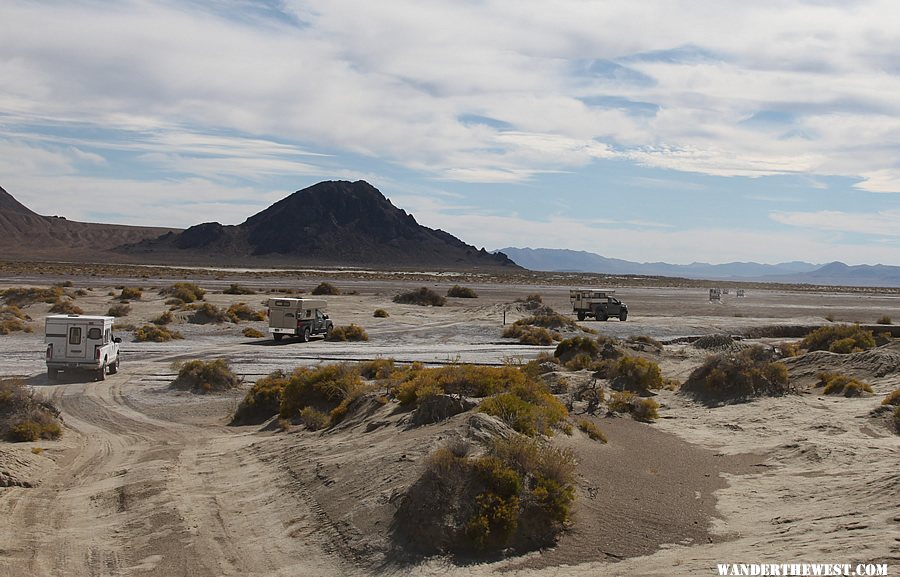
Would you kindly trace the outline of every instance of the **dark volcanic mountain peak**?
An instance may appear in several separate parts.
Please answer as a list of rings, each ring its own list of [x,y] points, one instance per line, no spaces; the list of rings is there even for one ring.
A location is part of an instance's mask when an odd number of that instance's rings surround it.
[[[0,188],[0,213],[8,215],[13,213],[17,214],[39,216],[19,202],[10,194],[1,187]]]

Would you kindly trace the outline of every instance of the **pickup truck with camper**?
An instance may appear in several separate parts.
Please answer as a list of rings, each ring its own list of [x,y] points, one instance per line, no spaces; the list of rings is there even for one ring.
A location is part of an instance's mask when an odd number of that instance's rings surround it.
[[[114,374],[118,372],[120,362],[119,345],[121,339],[113,335],[114,317],[71,314],[47,315],[45,322],[46,363],[49,379],[53,380],[57,379],[59,371],[86,370],[95,372],[98,380],[104,380],[107,374]]]
[[[614,290],[598,289],[570,289],[570,299],[575,313],[579,321],[583,321],[586,317],[592,317],[600,321],[605,321],[610,317],[616,317],[621,321],[627,320],[628,310],[627,305],[616,298]]]
[[[275,341],[280,341],[285,335],[299,336],[302,342],[309,342],[311,335],[323,334],[327,337],[333,329],[333,323],[325,312],[327,302],[323,299],[297,298],[270,298],[267,302],[269,325],[269,330]]]

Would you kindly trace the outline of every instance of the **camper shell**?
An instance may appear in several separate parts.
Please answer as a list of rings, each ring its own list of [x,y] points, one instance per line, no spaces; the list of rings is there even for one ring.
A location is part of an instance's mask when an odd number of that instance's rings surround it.
[[[628,310],[627,305],[616,298],[614,290],[593,288],[580,288],[578,289],[570,289],[570,299],[573,309],[579,321],[583,321],[587,317],[593,317],[597,320],[605,321],[610,317],[616,317],[623,321],[627,320]]]
[[[308,342],[311,335],[320,334],[329,335],[333,328],[333,324],[326,313],[327,302],[323,299],[297,298],[270,298],[267,302],[269,325],[269,331],[273,336],[274,340],[279,341],[286,335],[299,336],[303,342]]]
[[[100,316],[69,314],[67,315],[50,315],[46,317],[45,324],[46,362],[49,379],[56,379],[59,371],[82,370],[95,371],[99,380],[105,379],[107,373],[114,374],[118,372],[120,360],[119,347],[121,340],[113,335],[113,326],[115,318],[111,316]]]

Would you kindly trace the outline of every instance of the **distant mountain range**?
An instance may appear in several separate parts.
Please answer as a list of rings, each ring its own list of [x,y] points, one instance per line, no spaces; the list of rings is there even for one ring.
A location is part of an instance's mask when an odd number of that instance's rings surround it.
[[[541,271],[597,273],[619,275],[661,276],[698,279],[816,284],[846,286],[900,287],[900,267],[884,265],[864,265],[850,266],[840,262],[834,262],[823,265],[796,261],[771,265],[752,262],[735,262],[723,264],[694,263],[681,265],[659,262],[643,263],[604,257],[594,253],[561,249],[539,249],[507,247],[500,251],[520,265],[531,270]]]
[[[366,182],[326,181],[293,193],[238,225],[225,225],[215,222],[199,224],[185,230],[76,222],[64,218],[37,215],[0,187],[0,253],[6,259],[184,265],[279,266],[341,266],[443,270],[521,269],[503,254],[491,253],[467,244],[449,233],[419,225],[413,216],[394,206],[382,193]]]

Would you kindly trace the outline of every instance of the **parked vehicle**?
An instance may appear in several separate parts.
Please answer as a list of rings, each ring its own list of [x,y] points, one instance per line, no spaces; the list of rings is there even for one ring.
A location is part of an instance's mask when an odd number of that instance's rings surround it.
[[[325,312],[327,302],[323,299],[295,298],[272,298],[267,301],[269,324],[269,332],[273,334],[274,340],[279,341],[286,335],[299,336],[302,342],[308,342],[312,335],[323,334],[327,337],[333,329],[333,323]]]
[[[593,317],[597,320],[605,321],[610,317],[618,317],[621,322],[627,320],[628,310],[627,305],[614,297],[615,290],[597,289],[571,289],[570,294],[573,310],[579,321],[583,321],[586,317]]]
[[[98,316],[70,314],[47,316],[45,323],[46,362],[49,379],[57,379],[59,371],[82,370],[95,371],[98,380],[104,380],[107,374],[117,374],[120,365],[119,344],[122,340],[112,334],[115,318],[111,316]]]

